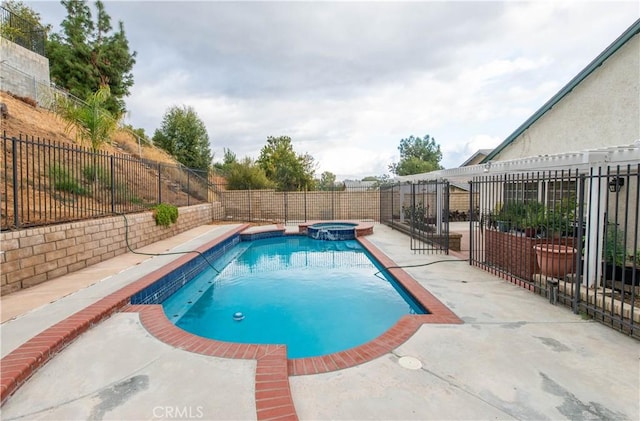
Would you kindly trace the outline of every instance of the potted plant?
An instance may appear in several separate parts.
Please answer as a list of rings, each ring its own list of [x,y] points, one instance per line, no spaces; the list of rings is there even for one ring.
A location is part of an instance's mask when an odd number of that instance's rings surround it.
[[[575,261],[577,250],[570,245],[553,243],[542,244],[535,246],[536,256],[540,271],[543,275],[559,279],[563,279],[568,274],[575,273]]]
[[[435,231],[435,227],[433,225],[429,225],[428,214],[428,204],[426,208],[423,203],[417,203],[415,207],[403,206],[403,210],[405,218],[405,223],[421,231],[431,232]]]
[[[548,238],[573,237],[574,233],[576,203],[574,198],[568,198],[557,202],[551,207],[547,207],[544,219],[544,228]]]
[[[575,272],[577,251],[573,246],[574,243],[573,238],[574,232],[576,201],[572,198],[568,198],[560,201],[542,211],[544,215],[541,220],[548,239],[546,243],[537,245],[535,247],[537,261],[542,274],[554,278],[563,279],[566,275]]]
[[[526,203],[525,203],[522,214],[518,222],[519,227],[526,237],[536,237],[541,231],[545,224],[545,205],[536,201],[531,201]]]
[[[524,214],[525,203],[517,201],[508,201],[502,206],[496,206],[496,225],[499,231],[507,232],[514,228],[518,228],[519,222]]]

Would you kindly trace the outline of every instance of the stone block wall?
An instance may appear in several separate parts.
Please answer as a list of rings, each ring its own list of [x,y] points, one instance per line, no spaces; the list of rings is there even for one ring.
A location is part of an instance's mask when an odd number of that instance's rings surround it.
[[[32,286],[84,268],[127,252],[125,220],[122,216],[104,218],[0,233],[0,284],[0,294],[2,295]],[[214,216],[222,214],[222,209],[219,203],[180,207],[178,221],[169,227],[157,226],[152,212],[127,215],[128,235],[129,244],[134,250],[147,245],[173,236],[200,225],[211,223]]]
[[[229,219],[249,221],[295,221],[341,219],[362,220],[373,220],[378,221],[380,217],[380,192],[377,190],[357,192],[342,191],[278,192],[271,190],[259,190],[251,191],[246,190],[242,191],[225,191],[220,194],[227,214],[222,219]]]
[[[42,106],[43,97],[50,96],[49,89],[50,82],[49,69],[49,61],[46,57],[42,56],[19,45],[0,37],[0,56],[2,59],[0,65],[1,72],[0,83],[0,90],[7,91],[21,96],[33,98]]]

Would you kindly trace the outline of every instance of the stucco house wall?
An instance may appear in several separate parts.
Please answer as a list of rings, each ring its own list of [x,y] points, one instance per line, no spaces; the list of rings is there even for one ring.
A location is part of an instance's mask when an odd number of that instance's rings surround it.
[[[640,34],[636,34],[603,63],[576,86],[565,96],[508,145],[493,157],[490,161],[501,161],[526,157],[580,151],[611,146],[629,145],[640,138]]]

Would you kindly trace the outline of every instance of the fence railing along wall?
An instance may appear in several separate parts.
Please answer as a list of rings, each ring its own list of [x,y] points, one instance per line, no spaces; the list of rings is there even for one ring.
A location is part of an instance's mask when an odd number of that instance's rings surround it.
[[[640,339],[640,238],[639,229],[640,165],[636,166],[594,168],[587,175],[576,170],[481,176],[473,179],[471,189],[472,205],[481,211],[471,220],[470,257],[471,263],[570,307],[576,312],[600,321]]]
[[[94,151],[79,147],[33,138],[10,138],[4,132],[0,138],[1,144],[2,166],[0,170],[1,226],[3,230],[65,222],[116,214],[144,211],[159,203],[167,203],[179,206],[186,206],[213,201],[215,193],[209,186],[208,175],[180,166],[139,159],[124,155],[117,155]]]
[[[44,28],[33,24],[25,20],[4,7],[0,5],[0,28],[1,36],[23,47],[43,56],[45,55],[45,40],[46,34]]]
[[[224,190],[224,186],[217,186],[217,194],[225,211],[224,220],[255,222],[304,222],[316,220],[361,220],[380,221],[380,190],[364,188],[346,191],[289,191],[259,190]]]

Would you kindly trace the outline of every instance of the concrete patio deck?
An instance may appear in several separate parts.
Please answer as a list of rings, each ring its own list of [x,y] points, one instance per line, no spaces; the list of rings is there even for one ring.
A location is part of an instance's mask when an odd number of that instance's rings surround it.
[[[286,418],[308,420],[331,419],[376,419],[395,420],[418,419],[640,419],[640,349],[639,342],[593,321],[583,319],[560,306],[450,256],[414,254],[408,249],[408,237],[379,224],[368,239],[401,266],[445,261],[405,270],[466,323],[422,325],[410,339],[378,358],[350,368],[311,375],[288,375],[288,384],[296,413],[261,411],[258,402],[269,401],[276,410],[279,403],[266,390],[263,397],[256,390],[259,360],[226,358],[200,354],[160,341],[146,328],[139,313],[119,312],[88,330],[50,360],[10,397],[1,409],[2,419],[102,419],[125,420],[152,419],[216,419],[233,420]],[[99,265],[3,298],[1,334],[3,357],[38,333],[79,310],[177,258],[173,256],[141,256],[128,253]],[[198,228],[140,250],[147,252],[190,250],[230,229],[233,225],[212,225]]]

